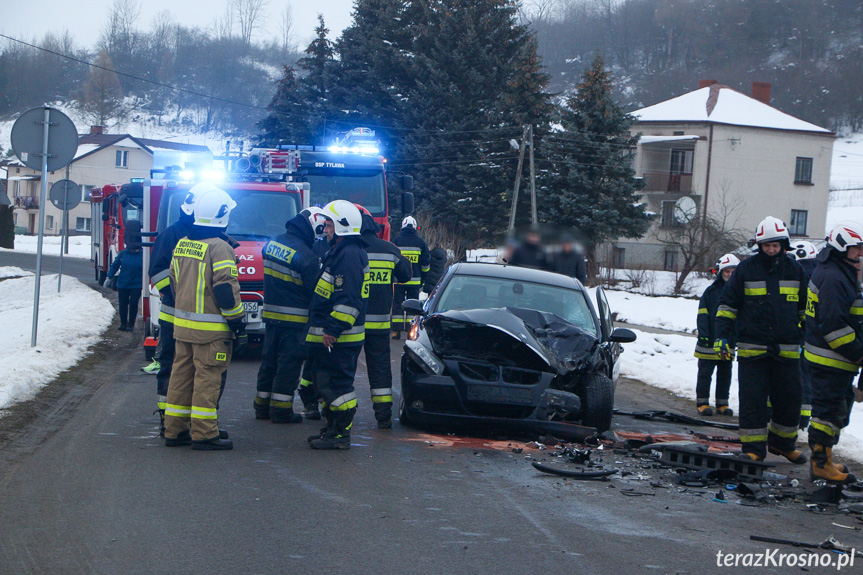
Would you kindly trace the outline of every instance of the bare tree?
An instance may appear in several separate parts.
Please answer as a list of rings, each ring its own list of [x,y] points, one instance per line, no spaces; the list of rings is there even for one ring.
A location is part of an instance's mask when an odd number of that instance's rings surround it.
[[[122,116],[122,93],[118,75],[112,71],[113,65],[109,54],[103,49],[95,60],[98,67],[92,67],[89,75],[82,87],[81,105],[89,120],[96,125],[104,126],[110,120]]]
[[[114,0],[107,21],[103,26],[100,47],[111,53],[127,50],[134,35],[135,25],[141,14],[142,7],[139,0]]]
[[[223,40],[230,39],[233,34],[234,21],[233,10],[233,3],[231,2],[226,5],[225,12],[221,17],[217,17],[213,23],[213,29],[216,40]]]
[[[254,31],[260,27],[261,20],[264,10],[269,3],[269,0],[232,0],[232,6],[239,22],[241,39],[246,46],[250,45]]]
[[[283,55],[286,56],[293,50],[293,44],[292,40],[293,36],[293,29],[294,19],[292,7],[289,3],[285,8],[281,15],[279,26],[279,33]]]
[[[674,294],[680,293],[690,273],[702,269],[706,269],[724,253],[732,252],[742,246],[746,240],[746,233],[738,227],[739,218],[745,207],[745,202],[738,197],[731,197],[728,182],[722,182],[720,188],[715,209],[710,212],[697,213],[688,218],[682,217],[671,227],[659,229],[656,234],[658,241],[678,251],[683,260],[674,288]]]

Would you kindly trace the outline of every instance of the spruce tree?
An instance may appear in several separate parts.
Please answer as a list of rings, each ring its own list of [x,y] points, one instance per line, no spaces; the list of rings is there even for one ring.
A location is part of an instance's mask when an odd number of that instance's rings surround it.
[[[597,54],[590,68],[585,71],[575,93],[567,99],[558,119],[561,129],[549,134],[537,147],[536,152],[543,170],[543,191],[539,204],[543,221],[574,228],[583,234],[591,252],[602,242],[616,238],[638,238],[648,230],[650,218],[639,198],[643,183],[635,177],[630,156],[639,138],[630,136],[629,131],[633,118],[624,112],[612,97],[611,75],[605,70],[602,57]]]

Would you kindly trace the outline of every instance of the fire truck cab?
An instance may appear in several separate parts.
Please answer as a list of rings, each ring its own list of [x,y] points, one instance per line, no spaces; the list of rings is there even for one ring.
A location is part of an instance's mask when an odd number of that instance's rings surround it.
[[[125,233],[131,222],[135,222],[134,226],[140,226],[143,209],[143,186],[139,183],[134,182],[120,185],[111,184],[90,190],[90,198],[93,224],[91,230],[91,260],[94,264],[95,279],[100,285],[104,283],[109,268],[119,252],[125,249]]]

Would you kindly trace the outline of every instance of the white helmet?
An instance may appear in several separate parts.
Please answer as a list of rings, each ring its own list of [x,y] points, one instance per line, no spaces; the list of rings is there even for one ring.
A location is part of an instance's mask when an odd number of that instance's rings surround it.
[[[817,251],[815,247],[811,242],[805,241],[797,241],[792,246],[792,253],[796,260],[814,259],[817,255]]]
[[[411,226],[415,229],[418,227],[417,222],[415,218],[411,216],[407,216],[402,220],[401,229],[403,229],[406,227]]]
[[[769,215],[759,223],[756,229],[755,238],[756,244],[760,244],[772,242],[777,242],[784,243],[785,250],[790,247],[790,237],[787,226],[783,221]]]
[[[739,258],[732,254],[725,254],[717,261],[715,265],[717,273],[719,273],[723,270],[727,268],[733,268],[738,266],[740,262]]]
[[[353,203],[343,200],[336,200],[324,206],[323,211],[323,216],[333,221],[335,236],[359,236],[362,224],[362,217],[360,212]]]
[[[840,252],[846,252],[848,246],[863,244],[863,226],[855,222],[849,221],[844,221],[837,224],[831,231],[827,239],[827,243],[836,250]]]
[[[197,195],[197,199],[194,206],[195,225],[207,227],[225,228],[228,225],[230,212],[236,207],[236,203],[226,191],[214,186]],[[199,184],[199,186],[208,185],[212,184]]]
[[[208,183],[200,183],[195,185],[187,191],[183,201],[181,205],[181,209],[185,214],[190,216],[194,215],[194,210],[197,199],[205,192],[213,190],[221,190],[217,186],[212,183],[206,182]]]
[[[315,207],[310,207],[301,211],[300,214],[307,217],[316,237],[320,237],[324,235],[324,228],[326,219],[321,208]]]

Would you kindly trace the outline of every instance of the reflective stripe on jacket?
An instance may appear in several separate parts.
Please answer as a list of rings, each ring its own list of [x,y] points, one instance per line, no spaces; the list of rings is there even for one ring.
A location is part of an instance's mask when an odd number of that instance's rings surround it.
[[[698,340],[708,339],[709,347],[697,344],[694,355],[698,359],[720,360],[719,354],[713,348],[715,338],[715,317],[719,306],[719,302],[725,283],[718,274],[716,279],[705,290],[700,299],[698,308],[697,323]],[[734,337],[729,342],[734,347]]]
[[[368,258],[370,272],[369,279],[369,294],[367,305],[365,324],[366,330],[372,332],[388,332],[392,326],[390,320],[393,298],[393,283],[403,283],[411,280],[412,265],[401,253],[400,249],[392,243],[381,239],[372,233],[367,233],[362,235],[367,244],[366,250]]]
[[[298,215],[287,223],[286,232],[268,241],[262,251],[264,270],[264,305],[262,314],[265,322],[287,327],[302,328],[308,323],[309,309],[315,284],[320,268],[318,258],[310,248],[315,237],[307,218]]]
[[[408,285],[422,285],[425,274],[429,272],[430,266],[430,257],[428,248],[425,242],[418,236],[416,230],[410,226],[402,229],[398,237],[392,242],[401,249],[401,253],[412,265],[412,276],[410,280],[402,283]]]
[[[191,225],[179,220],[168,227],[156,237],[150,253],[150,263],[148,272],[150,280],[161,294],[161,304],[158,317],[162,321],[173,323],[174,295],[170,287],[170,267],[173,251],[180,239],[187,236],[191,229]]]

